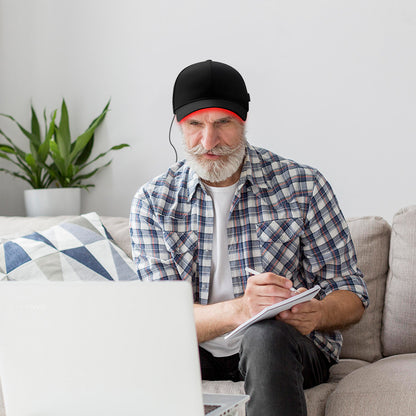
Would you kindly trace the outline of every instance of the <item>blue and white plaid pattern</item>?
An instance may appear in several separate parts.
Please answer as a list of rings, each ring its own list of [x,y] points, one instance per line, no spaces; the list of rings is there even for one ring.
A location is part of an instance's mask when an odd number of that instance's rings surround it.
[[[364,305],[368,307],[368,293],[362,274],[357,267],[355,251],[347,225],[331,188],[325,179],[317,170],[282,158],[265,150],[248,145],[246,158],[230,211],[228,227],[229,256],[235,298],[243,295],[248,277],[245,266],[260,271],[273,272],[291,279],[295,288],[303,287],[310,288],[317,284],[321,286],[321,299],[335,290],[350,290],[359,296]],[[214,212],[211,198],[195,173],[183,161],[176,164],[164,174],[139,189],[132,202],[130,224],[133,257],[137,267],[139,278],[143,280],[187,280],[192,282],[195,303],[207,304],[209,295]],[[330,358],[338,359],[342,341],[341,332],[323,333],[314,330],[309,336]]]

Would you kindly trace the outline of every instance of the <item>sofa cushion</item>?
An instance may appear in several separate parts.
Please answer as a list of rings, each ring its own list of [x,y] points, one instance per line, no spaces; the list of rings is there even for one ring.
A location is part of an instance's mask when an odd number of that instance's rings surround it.
[[[358,369],[367,365],[370,363],[362,360],[352,359],[341,359],[337,364],[333,365],[330,369],[329,382],[333,383],[337,383],[347,375]]]
[[[416,310],[415,306],[416,290],[416,206],[411,206],[400,211],[393,217],[390,258],[390,269],[387,282],[386,291],[382,339],[384,356],[402,353],[416,352]]]
[[[111,235],[115,243],[131,258],[132,258],[131,242],[130,238],[129,225],[129,219],[122,217],[104,217],[100,217],[104,225]]]
[[[305,394],[308,416],[325,416],[325,404],[330,394],[335,390],[336,384],[330,382],[328,383],[324,383],[309,389],[305,390]],[[220,381],[203,381],[202,386],[204,393],[233,394],[245,394],[244,389],[244,382]],[[236,416],[245,416],[245,409],[241,407],[237,412]]]
[[[36,279],[47,280],[133,280],[137,278],[134,265],[130,258],[114,243],[96,213],[90,213],[67,221],[42,231],[34,231],[29,234],[11,240],[3,241],[0,245],[0,279],[15,280],[19,281]]]
[[[347,329],[342,331],[344,339],[340,358],[354,358],[372,362],[382,357],[381,336],[381,328],[385,289],[388,267],[388,257],[390,241],[391,227],[385,220],[379,217],[364,217],[349,220],[348,223],[356,251],[358,265],[364,275],[364,279],[368,288],[370,303],[360,322]]]
[[[416,354],[404,354],[397,356],[385,358],[354,371],[341,380],[327,401],[326,410],[326,416],[353,415],[401,416],[414,415],[416,407],[416,366]]]
[[[332,366],[330,370],[330,376],[328,382],[319,385],[305,390],[305,394],[308,416],[324,416],[326,402],[331,393],[335,390],[338,381],[346,375],[357,369],[369,364],[369,363],[361,360],[345,359]],[[245,394],[244,386],[244,382],[220,381],[208,381],[204,380],[202,383],[204,393],[235,394]],[[246,415],[244,409],[240,409],[237,415],[242,416]]]
[[[305,395],[307,406],[307,410],[308,416],[324,416],[325,412],[325,404],[329,395],[334,390],[336,385],[333,383],[324,383],[309,389],[305,390]],[[204,393],[233,394],[245,394],[244,387],[244,382],[220,381],[203,381],[202,386]],[[245,408],[240,408],[235,416],[245,416]]]

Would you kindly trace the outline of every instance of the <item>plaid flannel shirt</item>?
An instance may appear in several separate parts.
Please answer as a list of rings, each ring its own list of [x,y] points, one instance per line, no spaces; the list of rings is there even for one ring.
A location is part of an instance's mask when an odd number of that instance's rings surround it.
[[[282,158],[265,150],[247,145],[247,154],[230,211],[227,231],[230,263],[234,296],[239,297],[243,295],[248,277],[245,267],[275,273],[291,279],[295,288],[310,288],[317,284],[321,286],[320,300],[335,290],[348,290],[357,294],[365,306],[369,305],[366,285],[357,266],[355,251],[347,225],[330,185],[317,170]],[[213,202],[197,175],[183,161],[176,164],[164,174],[140,188],[133,199],[130,217],[130,229],[133,257],[136,264],[139,278],[143,280],[186,280],[192,283],[195,303],[207,304],[209,298],[214,219]],[[330,358],[338,360],[343,338],[338,330],[327,334],[315,330],[308,336]]]

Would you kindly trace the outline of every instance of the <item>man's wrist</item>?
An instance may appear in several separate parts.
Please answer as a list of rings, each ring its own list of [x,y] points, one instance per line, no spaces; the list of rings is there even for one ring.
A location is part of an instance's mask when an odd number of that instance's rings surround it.
[[[319,317],[316,325],[315,330],[322,331],[324,331],[327,327],[327,316],[326,309],[327,303],[326,305],[325,299],[318,301],[317,305],[319,305]]]
[[[248,316],[243,296],[232,300],[230,304],[233,310],[233,314],[234,320],[233,324],[236,327],[243,323],[249,319],[249,314]]]
[[[205,305],[194,304],[194,313],[197,330],[198,340],[199,343],[218,337],[233,330],[246,320],[244,312],[244,305],[241,297],[213,304]]]

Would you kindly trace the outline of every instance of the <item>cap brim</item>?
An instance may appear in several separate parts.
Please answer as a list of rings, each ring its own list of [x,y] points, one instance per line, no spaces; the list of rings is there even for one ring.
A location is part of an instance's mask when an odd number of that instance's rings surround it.
[[[188,115],[198,110],[209,108],[222,108],[231,111],[240,117],[244,122],[247,117],[247,110],[243,107],[236,103],[223,100],[215,99],[207,99],[205,100],[199,100],[185,105],[177,109],[175,113],[178,122],[180,121]]]

